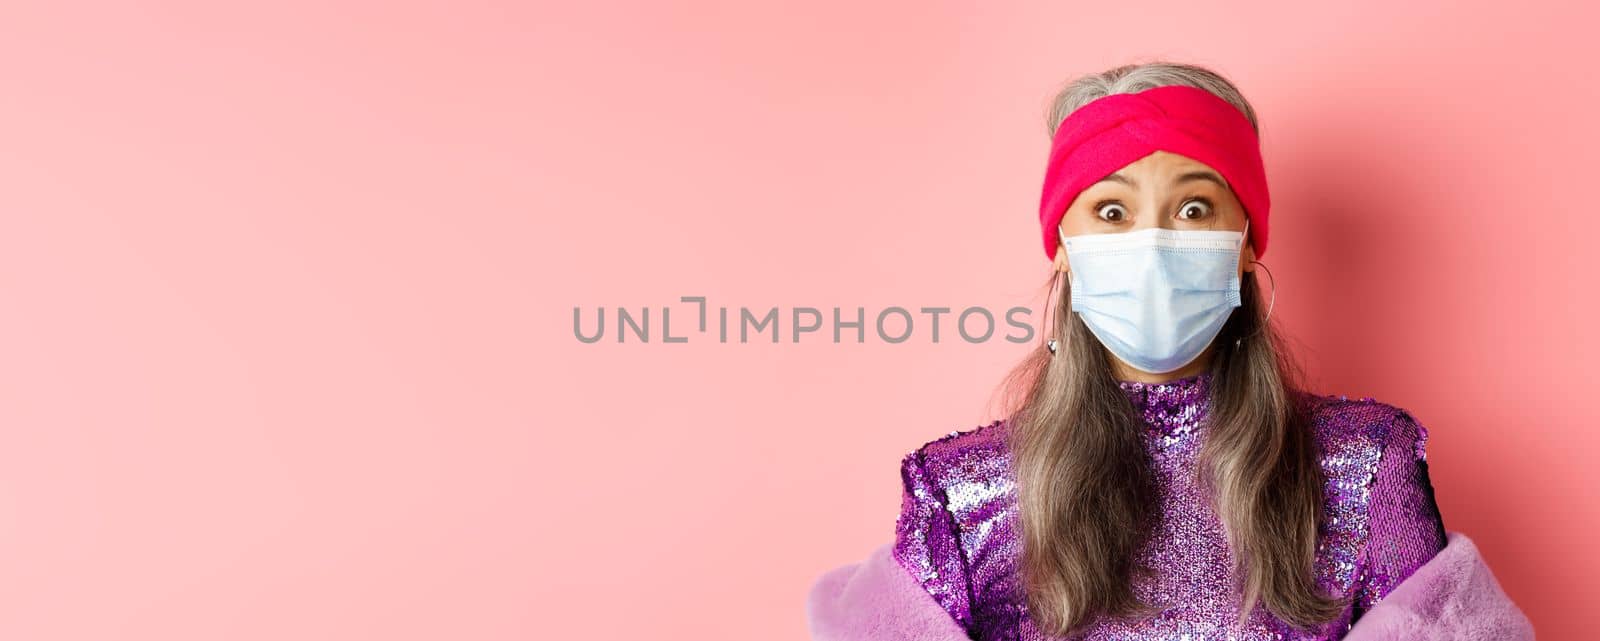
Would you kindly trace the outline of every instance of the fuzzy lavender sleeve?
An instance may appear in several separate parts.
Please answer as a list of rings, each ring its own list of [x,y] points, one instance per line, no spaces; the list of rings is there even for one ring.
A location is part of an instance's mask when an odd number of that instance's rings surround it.
[[[967,634],[917,581],[893,557],[894,543],[885,543],[874,550],[865,561],[837,567],[822,575],[809,589],[805,610],[811,638],[815,641],[969,641]]]
[[[1344,637],[1345,641],[1535,641],[1533,626],[1520,609],[1504,592],[1474,542],[1462,532],[1449,531],[1445,548],[1410,574],[1358,621]]]

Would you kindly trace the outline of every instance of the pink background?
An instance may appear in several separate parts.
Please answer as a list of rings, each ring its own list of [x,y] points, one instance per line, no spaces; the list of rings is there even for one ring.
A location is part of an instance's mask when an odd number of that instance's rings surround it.
[[[894,535],[900,456],[930,439],[992,419],[994,386],[1029,346],[918,335],[907,343],[718,343],[710,333],[681,344],[581,343],[572,336],[573,307],[675,308],[674,335],[691,334],[689,295],[735,309],[1038,305],[1047,267],[1034,227],[1049,95],[1072,75],[1161,56],[1213,66],[1236,80],[1261,112],[1275,214],[1268,262],[1281,289],[1275,309],[1324,392],[1374,397],[1411,410],[1432,432],[1429,455],[1446,527],[1472,535],[1544,639],[1581,639],[1596,588],[1596,299],[1596,15],[1537,3],[1460,4],[1387,2],[1293,3],[854,3],[271,3],[223,9],[208,3],[8,3],[0,12],[0,297],[0,430],[0,637],[11,639],[804,639],[804,590],[825,569],[857,560]]]

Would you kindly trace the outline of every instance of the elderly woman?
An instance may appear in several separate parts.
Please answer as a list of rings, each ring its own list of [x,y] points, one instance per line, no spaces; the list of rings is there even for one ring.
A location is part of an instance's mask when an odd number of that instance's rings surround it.
[[[1316,394],[1302,389],[1297,367],[1275,331],[1257,281],[1267,247],[1270,206],[1254,111],[1234,85],[1212,71],[1190,65],[1156,63],[1121,67],[1072,82],[1055,98],[1050,120],[1052,143],[1039,212],[1044,250],[1052,265],[1051,336],[1013,372],[1008,418],[929,441],[900,462],[904,493],[895,539],[863,563],[836,569],[813,586],[808,605],[813,635],[823,639],[1233,639],[1450,638],[1451,628],[1499,630],[1493,638],[1532,638],[1531,626],[1505,597],[1465,536],[1445,529],[1427,472],[1427,430],[1407,410],[1373,399]],[[1377,607],[1402,588],[1406,592],[1382,610]]]

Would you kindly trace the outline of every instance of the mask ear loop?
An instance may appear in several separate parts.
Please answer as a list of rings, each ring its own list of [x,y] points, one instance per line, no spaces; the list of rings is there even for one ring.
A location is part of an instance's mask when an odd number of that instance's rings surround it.
[[[1252,337],[1259,333],[1266,325],[1271,316],[1272,310],[1275,305],[1276,289],[1275,278],[1265,264],[1255,260],[1250,261],[1266,270],[1268,274],[1272,289],[1272,293],[1267,314],[1262,320],[1256,331],[1248,337]],[[1242,345],[1242,337],[1236,338],[1235,345],[1236,350]]]

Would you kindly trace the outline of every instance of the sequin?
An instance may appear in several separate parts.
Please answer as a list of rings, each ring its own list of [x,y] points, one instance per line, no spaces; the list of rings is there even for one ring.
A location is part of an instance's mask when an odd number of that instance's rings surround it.
[[[1340,618],[1311,630],[1294,629],[1259,607],[1241,628],[1237,625],[1238,603],[1231,595],[1241,580],[1232,570],[1233,557],[1216,514],[1189,477],[1208,427],[1210,372],[1162,383],[1119,382],[1145,421],[1145,441],[1162,493],[1162,512],[1156,533],[1141,552],[1141,561],[1157,570],[1154,576],[1134,582],[1134,591],[1142,600],[1164,606],[1159,613],[1143,620],[1099,619],[1076,640],[1145,639],[1295,641],[1340,639],[1359,616],[1445,545],[1445,533],[1428,476],[1425,449],[1427,431],[1407,411],[1366,397],[1307,395],[1321,467],[1326,474],[1324,519],[1320,525],[1315,569],[1318,586],[1331,594],[1354,597]],[[985,641],[1044,641],[1050,639],[1033,624],[1019,585],[1016,490],[1004,437],[1008,424],[1003,419],[983,426],[953,431],[914,450],[902,459],[903,505],[896,526],[895,558],[974,639]]]

